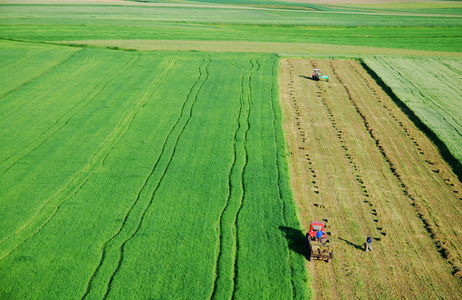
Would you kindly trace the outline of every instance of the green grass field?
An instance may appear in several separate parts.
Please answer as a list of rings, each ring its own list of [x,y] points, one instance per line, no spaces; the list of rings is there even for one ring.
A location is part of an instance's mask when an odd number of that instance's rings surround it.
[[[462,47],[462,39],[460,35],[462,20],[461,16],[432,16],[381,14],[335,10],[308,12],[279,9],[269,9],[223,7],[179,6],[165,6],[79,5],[18,5],[4,4],[0,11],[0,38],[7,39],[43,42],[99,40],[167,40],[263,42],[325,44],[436,51],[459,52]]]
[[[238,55],[143,53],[128,53],[105,50],[55,48],[46,46],[39,50],[26,51],[21,62],[14,56],[2,55],[2,71],[30,80],[2,83],[1,118],[1,200],[0,264],[2,298],[27,298],[34,289],[33,298],[162,298],[253,297],[304,298],[306,276],[301,255],[289,251],[284,227],[299,227],[288,186],[276,86],[277,58],[270,55]],[[26,74],[18,64],[35,64],[37,57],[49,57],[40,74]]]
[[[0,156],[0,299],[307,299],[315,296],[312,287],[313,274],[306,273],[304,251],[297,243],[301,229],[289,184],[288,155],[283,134],[278,85],[280,56],[370,58],[366,62],[420,116],[429,118],[429,125],[459,158],[461,145],[458,107],[462,44],[460,3],[410,7],[404,4],[366,6],[306,4],[275,1],[222,1],[142,3],[133,2],[96,4],[86,3],[31,2],[17,3],[1,0],[0,8]],[[430,85],[424,71],[429,68],[433,77]],[[397,66],[401,66],[402,81],[396,79]],[[420,75],[414,77],[413,68],[418,68]]]

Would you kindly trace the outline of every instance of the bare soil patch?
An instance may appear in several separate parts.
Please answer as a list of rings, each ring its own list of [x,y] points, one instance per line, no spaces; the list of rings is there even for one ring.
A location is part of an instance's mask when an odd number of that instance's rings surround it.
[[[303,226],[308,229],[311,220],[325,221],[336,244],[335,257],[331,265],[318,260],[307,264],[307,269],[314,277],[314,289],[318,299],[348,298],[444,298],[453,299],[462,297],[462,281],[457,276],[460,269],[462,242],[462,185],[427,137],[415,126],[357,61],[313,61],[297,59],[285,59],[281,63],[280,91],[284,117],[284,128],[290,153],[291,182]],[[329,82],[311,80],[311,74],[315,66],[329,76]],[[364,245],[367,233],[372,235],[374,251],[365,254]]]

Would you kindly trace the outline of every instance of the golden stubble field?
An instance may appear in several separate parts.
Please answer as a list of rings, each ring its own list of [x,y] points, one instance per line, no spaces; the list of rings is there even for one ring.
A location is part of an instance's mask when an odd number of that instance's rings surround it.
[[[281,62],[280,90],[284,119],[284,128],[288,146],[292,187],[303,227],[308,231],[310,220],[323,220],[327,225],[327,230],[332,236],[336,247],[334,261],[330,264],[320,261],[306,262],[307,269],[313,278],[313,288],[318,299],[392,298],[431,299],[439,298],[454,299],[462,297],[461,262],[462,234],[462,185],[430,141],[409,119],[357,61],[343,61],[286,59]],[[329,82],[310,80],[314,66],[320,68],[323,73],[329,76]],[[368,253],[363,250],[367,233],[373,237],[373,251]]]

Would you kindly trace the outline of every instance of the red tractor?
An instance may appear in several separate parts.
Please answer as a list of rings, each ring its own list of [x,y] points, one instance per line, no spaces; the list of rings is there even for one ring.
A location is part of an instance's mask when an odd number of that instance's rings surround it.
[[[322,232],[322,236],[321,239],[326,239],[327,237],[325,230],[325,226],[324,222],[318,221],[312,221],[310,225],[310,230],[308,233],[308,235],[311,241],[315,241],[317,237],[318,232]]]
[[[315,68],[312,75],[312,80],[319,80],[321,75],[322,75],[320,71],[320,69],[316,68]]]
[[[324,260],[330,262],[333,258],[333,252],[334,248],[331,244],[325,231],[325,223],[318,221],[312,221],[310,225],[310,231],[306,235],[306,246],[308,253],[309,260],[313,262],[314,258]]]

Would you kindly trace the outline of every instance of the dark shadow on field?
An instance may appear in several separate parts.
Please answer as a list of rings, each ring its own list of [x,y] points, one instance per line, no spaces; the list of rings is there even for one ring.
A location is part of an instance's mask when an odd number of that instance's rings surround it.
[[[315,80],[311,77],[306,76],[302,75],[299,75],[299,77],[306,79],[307,79],[315,81],[317,80]]]
[[[362,246],[364,245],[361,245],[355,244],[349,241],[339,237],[338,239],[343,241],[347,244],[354,247],[359,250],[363,250],[366,249]]]
[[[289,249],[307,258],[307,251],[305,245],[305,235],[300,229],[290,228],[292,227],[279,226],[279,228],[283,233],[288,243]]]
[[[408,107],[406,103],[401,100],[385,82],[381,79],[379,75],[374,72],[367,64],[362,61],[361,60],[361,64],[366,71],[397,105],[401,110],[415,125],[419,129],[437,146],[439,152],[447,163],[448,163],[460,181],[462,181],[462,162],[457,159],[451,152],[447,146],[438,136],[434,131],[430,128],[415,114],[413,110]]]

